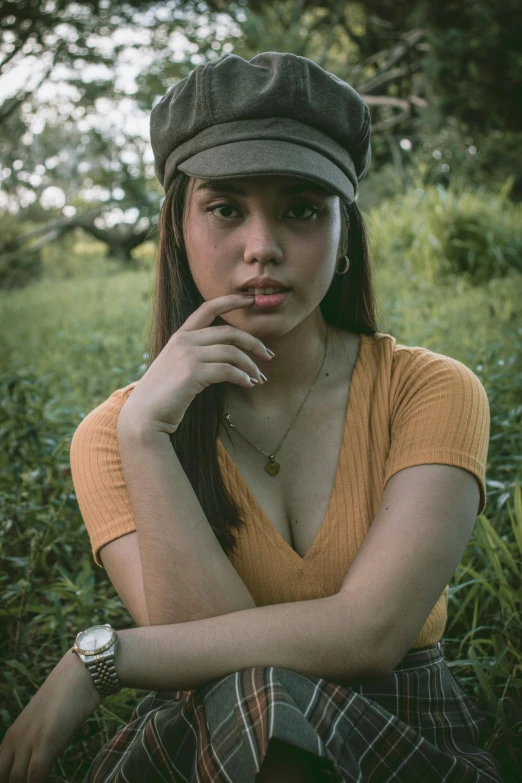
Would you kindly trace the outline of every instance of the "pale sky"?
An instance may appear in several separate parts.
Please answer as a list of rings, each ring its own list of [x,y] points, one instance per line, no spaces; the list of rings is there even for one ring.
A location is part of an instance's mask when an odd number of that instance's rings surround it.
[[[140,48],[126,47],[121,53],[114,69],[110,69],[103,65],[86,65],[81,72],[82,81],[88,82],[99,77],[114,78],[116,87],[131,96],[136,88],[135,77],[151,63],[155,55],[147,46],[148,30],[136,31],[122,30],[116,32],[113,38],[98,39],[99,48],[112,48],[111,41],[115,44],[129,43],[133,40],[143,44]],[[28,54],[15,66],[0,76],[0,102],[12,96],[22,87],[30,88],[37,85],[42,74],[49,64],[50,52],[45,52],[41,55],[35,56]],[[53,70],[45,82],[35,93],[36,98],[44,101],[57,95],[57,91],[74,99],[73,93],[67,91],[64,76],[78,72],[59,64]],[[175,33],[171,42],[173,59],[183,59],[183,52],[194,48],[182,34]],[[118,122],[119,112],[113,110],[108,112],[110,122]],[[103,107],[103,116],[107,117],[107,107]],[[143,138],[148,138],[148,132]],[[108,46],[103,46],[106,41]]]
[[[34,94],[38,102],[43,104],[28,119],[28,132],[21,137],[19,144],[31,144],[34,134],[41,132],[49,120],[56,121],[61,114],[74,117],[77,96],[76,89],[63,80],[67,75],[80,73],[82,80],[86,82],[102,77],[115,79],[116,86],[124,94],[117,105],[104,97],[97,99],[95,113],[77,119],[76,124],[79,130],[88,133],[92,127],[116,137],[126,132],[143,137],[145,147],[144,160],[150,166],[149,173],[153,176],[153,159],[149,136],[150,112],[144,112],[137,108],[132,98],[136,88],[135,77],[148,66],[157,55],[149,46],[151,32],[145,27],[139,29],[126,27],[117,30],[112,37],[91,36],[99,49],[110,51],[114,45],[125,45],[114,68],[110,69],[103,65],[86,65],[81,72],[60,65],[56,66],[44,83]],[[0,103],[23,87],[27,89],[37,85],[50,60],[50,51],[34,56],[29,51],[5,73],[0,75]],[[17,199],[9,198],[1,186],[3,178],[10,175],[10,169],[3,169],[0,162],[0,209],[15,213],[34,199],[34,191],[21,183]],[[184,60],[188,54],[194,67],[205,59],[197,53],[198,45],[190,43],[180,32],[174,32],[170,38],[169,49],[173,60]],[[66,217],[75,213],[74,207],[65,205],[65,195],[61,189],[51,185],[42,192],[40,203],[47,208],[58,207]],[[218,15],[218,38],[238,30],[226,15]],[[46,166],[37,166],[35,172],[24,174],[26,180],[36,188],[50,166],[46,160]],[[97,201],[107,199],[110,194],[101,192],[96,188],[82,190],[84,198]],[[66,36],[70,28],[61,24],[56,30],[57,34]],[[126,219],[133,223],[135,210],[129,210]],[[60,160],[59,150],[52,160],[54,168]],[[200,32],[205,33],[204,17],[200,17]],[[232,51],[232,45],[224,45],[223,53]],[[123,218],[120,209],[119,214],[114,216],[114,223]],[[17,170],[23,167],[22,161],[17,161]],[[139,43],[138,48],[132,48],[131,43]]]

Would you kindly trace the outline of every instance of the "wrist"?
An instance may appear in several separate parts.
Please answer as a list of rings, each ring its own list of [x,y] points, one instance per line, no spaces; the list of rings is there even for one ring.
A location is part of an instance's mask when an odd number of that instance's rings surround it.
[[[133,443],[137,441],[142,442],[152,441],[168,437],[168,433],[160,430],[158,425],[143,419],[143,417],[138,416],[130,410],[125,411],[123,408],[118,416],[117,425],[117,436],[119,444],[123,443],[127,440]]]
[[[72,648],[72,653],[76,655],[91,678],[92,684],[102,697],[119,692],[121,687],[114,663],[115,653],[118,647],[119,639],[116,631],[109,623],[94,625],[77,633],[75,642]]]
[[[74,672],[79,681],[81,690],[87,699],[92,703],[93,709],[96,709],[102,701],[102,697],[95,684],[92,676],[80,657],[70,648],[61,660],[55,669],[66,670],[72,673]]]

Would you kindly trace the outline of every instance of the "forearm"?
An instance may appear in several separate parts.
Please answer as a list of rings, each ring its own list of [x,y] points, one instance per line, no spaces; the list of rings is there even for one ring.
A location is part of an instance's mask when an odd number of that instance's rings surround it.
[[[222,549],[205,515],[197,497],[171,445],[168,435],[163,433],[140,433],[133,424],[131,416],[126,417],[124,406],[118,420],[118,441],[124,476],[135,520],[142,565],[144,590],[150,625],[178,623],[222,615],[242,609],[255,607],[255,603],[247,588]]]
[[[347,605],[345,598],[336,594],[325,598],[253,608],[206,619],[171,625],[126,629],[118,631],[119,643],[115,658],[115,667],[123,687],[168,691],[194,689],[236,671],[256,666],[274,666],[321,678],[342,685],[351,685],[383,676],[377,662],[376,646],[369,636],[367,624],[359,621],[356,611]]]

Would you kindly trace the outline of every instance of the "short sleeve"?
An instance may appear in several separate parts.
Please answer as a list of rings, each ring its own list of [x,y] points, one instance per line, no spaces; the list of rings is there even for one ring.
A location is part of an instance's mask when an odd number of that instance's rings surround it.
[[[136,384],[118,390],[85,417],[74,432],[70,449],[70,461],[73,486],[83,520],[89,535],[93,556],[97,565],[104,568],[99,556],[100,548],[111,541],[136,530],[133,514],[123,475],[117,436],[117,422],[120,411],[135,385]]]
[[[480,380],[467,366],[455,359],[420,348],[413,348],[406,361],[398,360],[391,387],[391,412],[390,449],[386,460],[384,485],[397,472],[411,466],[431,463],[452,465],[465,469],[475,476],[479,484],[480,498],[477,515],[482,513],[487,504],[486,489],[486,469],[490,429],[490,412],[487,394]]]

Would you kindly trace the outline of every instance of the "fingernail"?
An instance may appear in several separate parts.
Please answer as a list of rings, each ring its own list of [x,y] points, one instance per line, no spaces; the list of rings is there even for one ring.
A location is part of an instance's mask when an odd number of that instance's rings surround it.
[[[261,372],[260,371],[260,376],[261,376],[264,382],[266,382],[268,380],[266,376]]]
[[[268,355],[272,358],[275,356],[275,353],[273,352],[265,346],[265,350]]]

